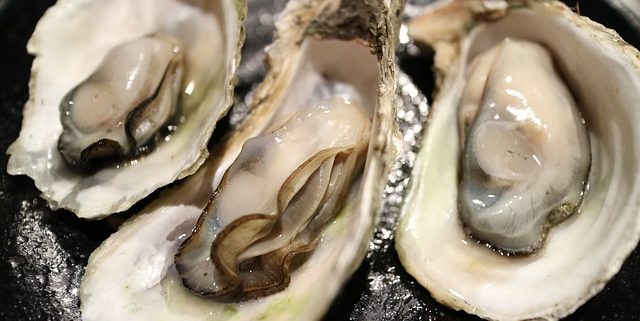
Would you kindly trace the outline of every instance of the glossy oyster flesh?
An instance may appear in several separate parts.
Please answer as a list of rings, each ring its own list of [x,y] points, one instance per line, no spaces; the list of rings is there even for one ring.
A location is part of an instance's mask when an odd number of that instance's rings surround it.
[[[640,152],[636,105],[640,84],[640,54],[612,31],[576,14],[557,1],[490,2],[474,1],[459,2],[452,1],[429,8],[409,24],[409,32],[415,41],[432,46],[436,51],[436,67],[441,77],[439,90],[431,110],[424,139],[413,172],[412,186],[407,192],[396,234],[396,247],[404,267],[441,303],[491,320],[557,319],[569,314],[601,289],[637,244],[640,233],[640,219],[636,203],[640,196],[637,186],[640,174],[636,165]]]
[[[536,43],[507,39],[472,60],[465,78],[466,85],[461,97],[459,126],[463,149],[461,158],[462,168],[459,199],[460,218],[474,236],[506,252],[530,253],[542,245],[548,227],[556,224],[575,212],[581,200],[590,161],[590,154],[586,127],[570,93],[554,69],[550,55],[543,47]]]
[[[125,210],[156,189],[195,172],[207,156],[206,145],[218,119],[224,115],[230,105],[234,79],[244,32],[242,28],[245,6],[242,0],[184,2],[175,0],[141,1],[65,0],[52,7],[40,21],[29,43],[29,52],[35,55],[30,86],[30,100],[25,106],[23,124],[20,136],[7,151],[11,156],[7,166],[8,173],[29,175],[52,207],[69,209],[81,217],[94,218]]]
[[[182,83],[184,64],[182,50],[174,39],[159,35],[138,38],[117,46],[108,52],[105,58],[90,77],[72,90],[61,102],[61,122],[64,129],[58,142],[58,150],[66,162],[73,166],[89,167],[93,164],[132,157],[149,148],[150,140],[158,135],[160,130],[168,124],[178,111],[178,100]]]
[[[333,25],[341,17],[340,2],[318,0],[313,7],[304,1],[290,1],[277,24],[278,38],[268,49],[268,73],[253,97],[252,110],[245,121],[219,144],[204,167],[181,185],[169,191],[116,232],[91,256],[81,288],[81,310],[85,320],[177,319],[184,320],[224,319],[229,320],[315,320],[321,317],[344,282],[356,268],[366,252],[387,167],[395,157],[391,136],[395,134],[393,119],[395,84],[393,57],[393,35],[376,29],[378,24],[392,29],[390,10],[380,3],[362,4],[363,17],[375,17],[377,24],[363,24],[359,21]],[[217,293],[217,298],[206,298],[185,287],[176,266],[184,268],[182,278],[193,271],[194,282],[191,286],[204,293]],[[174,257],[195,226],[201,214],[198,231],[184,247],[175,265]],[[357,36],[376,30],[376,37],[362,39]],[[297,206],[309,199],[317,207]],[[228,302],[258,297],[254,301]],[[372,54],[372,48],[381,54],[378,58]],[[210,284],[211,278],[222,283]],[[186,252],[191,245],[196,251]]]
[[[183,243],[176,258],[176,266],[183,278],[185,285],[196,292],[225,301],[243,300],[267,295],[281,290],[289,284],[291,260],[314,249],[324,227],[332,221],[343,204],[354,176],[361,172],[370,132],[370,122],[362,107],[343,98],[332,98],[301,109],[275,131],[248,140],[238,157],[226,173],[210,202],[198,222],[195,233]]]

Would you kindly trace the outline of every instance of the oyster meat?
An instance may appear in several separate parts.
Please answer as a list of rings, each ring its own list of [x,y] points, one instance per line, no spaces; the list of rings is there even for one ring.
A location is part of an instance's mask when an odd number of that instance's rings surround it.
[[[75,212],[79,217],[96,218],[125,210],[158,188],[195,172],[207,156],[207,143],[218,119],[225,114],[231,103],[234,76],[239,62],[239,50],[244,37],[242,24],[246,8],[243,0],[208,1],[148,0],[137,1],[63,0],[51,8],[40,21],[28,45],[29,52],[35,55],[30,86],[30,98],[25,107],[20,137],[6,151],[11,155],[6,170],[13,175],[29,175],[52,208],[64,208]]]
[[[176,40],[160,35],[142,37],[117,46],[107,53],[106,57],[93,74],[70,92],[61,103],[61,122],[64,129],[58,142],[58,150],[65,161],[72,166],[89,167],[97,163],[133,157],[141,151],[148,148],[150,141],[177,113],[184,66],[182,50]]]
[[[460,220],[471,230],[471,235],[507,252],[529,253],[541,246],[547,229],[571,215],[580,204],[590,161],[590,154],[586,127],[570,93],[553,68],[551,58],[544,48],[538,44],[507,38],[471,61],[460,103],[460,136],[463,141],[462,169],[459,199]]]
[[[640,239],[639,188],[640,133],[635,125],[639,120],[636,108],[640,90],[640,52],[620,39],[615,32],[576,14],[558,1],[445,1],[429,7],[409,23],[409,34],[416,42],[434,48],[439,87],[428,120],[424,138],[412,174],[412,183],[406,194],[396,233],[396,247],[403,266],[441,303],[492,320],[558,319],[571,313],[600,290],[619,268]]]
[[[354,175],[361,172],[370,132],[370,122],[363,108],[341,98],[333,98],[302,109],[275,131],[246,141],[239,156],[227,171],[221,183],[197,224],[195,232],[182,245],[176,257],[176,267],[182,276],[186,286],[199,293],[226,301],[241,300],[268,295],[288,285],[290,261],[296,256],[313,250],[323,228],[332,220],[342,205]]]

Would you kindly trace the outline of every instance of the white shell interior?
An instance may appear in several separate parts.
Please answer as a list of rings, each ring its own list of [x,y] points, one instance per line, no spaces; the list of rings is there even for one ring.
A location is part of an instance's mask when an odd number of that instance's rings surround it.
[[[437,300],[454,308],[494,320],[516,320],[542,318],[554,320],[569,314],[600,290],[619,269],[624,260],[637,244],[640,233],[640,167],[640,130],[637,125],[640,121],[640,53],[619,39],[616,34],[591,21],[574,15],[566,7],[540,3],[532,5],[534,10],[520,9],[495,22],[484,24],[474,30],[463,44],[462,62],[466,63],[507,36],[541,43],[549,49],[576,99],[590,132],[592,163],[588,189],[579,213],[550,230],[546,243],[536,254],[522,257],[504,257],[468,239],[462,229],[457,214],[457,200],[459,152],[456,113],[462,87],[463,64],[447,79],[431,111],[429,122],[413,174],[412,187],[406,196],[397,231],[396,246],[403,265]]]
[[[314,320],[320,317],[331,302],[332,294],[339,290],[345,270],[354,254],[353,242],[360,243],[349,230],[359,224],[368,224],[356,215],[344,215],[351,211],[354,203],[350,203],[332,224],[327,229],[314,253],[292,276],[291,283],[284,291],[261,299],[238,303],[221,303],[193,294],[185,288],[173,264],[173,258],[179,245],[191,231],[208,196],[198,183],[199,179],[195,176],[188,179],[188,183],[164,196],[164,201],[149,208],[114,234],[92,255],[84,278],[81,292],[83,320],[238,320]],[[198,196],[185,200],[185,193]]]
[[[62,0],[49,10],[39,23],[28,45],[28,51],[36,56],[32,69],[29,101],[25,106],[22,130],[19,137],[7,151],[11,156],[6,170],[13,175],[25,174],[31,177],[51,206],[69,209],[81,217],[94,218],[125,210],[158,188],[192,173],[203,163],[206,156],[206,144],[213,130],[213,126],[231,104],[231,83],[238,63],[236,55],[241,40],[241,30],[238,11],[241,6],[230,0],[207,4],[207,13],[177,0],[82,0],[78,1]],[[170,136],[151,153],[126,164],[103,169],[89,176],[77,174],[66,167],[56,147],[62,127],[59,121],[59,104],[65,94],[89,75],[103,58],[109,49],[125,41],[162,30],[173,30],[183,24],[198,22],[200,20],[214,23],[220,37],[212,39],[221,54],[209,61],[218,74],[200,105],[189,113],[177,131]]]

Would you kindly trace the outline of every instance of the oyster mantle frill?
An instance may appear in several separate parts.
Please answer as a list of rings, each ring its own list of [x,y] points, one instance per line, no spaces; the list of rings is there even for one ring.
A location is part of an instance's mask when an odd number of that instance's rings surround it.
[[[621,39],[615,32],[576,14],[558,1],[449,1],[428,8],[409,23],[409,33],[416,42],[432,46],[436,52],[436,68],[439,74],[439,88],[431,110],[422,146],[415,165],[396,233],[396,246],[403,266],[441,303],[491,320],[558,319],[571,313],[601,289],[637,244],[640,234],[639,187],[640,132],[636,125],[640,119],[636,109],[640,90],[640,53]],[[460,177],[458,170],[463,151],[459,129],[459,114],[472,60],[503,42],[506,38],[534,43],[545,48],[551,56],[555,67],[574,100],[588,131],[588,153],[591,157],[585,189],[574,213],[549,229],[545,240],[533,254],[516,256],[504,255],[471,237],[459,215]],[[581,152],[575,151],[566,155],[567,160]],[[581,146],[579,142],[566,150]]]

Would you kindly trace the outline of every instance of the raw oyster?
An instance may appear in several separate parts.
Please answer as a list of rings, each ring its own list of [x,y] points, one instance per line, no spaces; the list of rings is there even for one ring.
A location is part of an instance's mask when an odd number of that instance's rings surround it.
[[[126,209],[158,188],[195,172],[208,155],[206,145],[218,119],[224,115],[231,103],[234,76],[239,62],[239,49],[245,36],[242,24],[246,8],[243,0],[208,1],[148,0],[137,1],[63,0],[50,9],[40,21],[28,45],[29,52],[35,55],[30,86],[30,98],[25,106],[23,124],[20,136],[7,151],[11,155],[6,169],[13,175],[24,174],[32,177],[51,207],[68,209],[85,218],[97,218]],[[163,62],[163,55],[137,56],[147,48],[141,44],[160,37],[172,43],[170,51],[179,49],[184,63],[175,79],[150,85],[153,89],[147,90],[143,71]],[[164,115],[157,114],[154,103],[165,104],[167,100],[178,102],[177,111],[170,110]],[[96,170],[91,159],[99,162],[124,156]],[[137,105],[151,104],[151,108],[136,106],[133,113],[122,112],[131,108],[127,103]],[[91,171],[82,173],[66,164],[65,159],[71,164]],[[173,68],[179,64],[168,63]],[[64,157],[57,150],[58,145]]]
[[[58,149],[63,159],[70,165],[89,169],[96,164],[131,157],[150,148],[149,143],[159,132],[178,113],[178,100],[182,83],[184,62],[181,46],[175,39],[162,35],[146,36],[123,43],[110,50],[92,75],[71,91],[61,102],[61,122],[64,129],[58,141]]]
[[[554,69],[550,55],[543,47],[535,43],[507,38],[491,49],[475,57],[469,64],[466,85],[461,98],[459,127],[462,147],[462,171],[460,175],[459,210],[461,220],[474,236],[501,250],[512,253],[531,253],[542,245],[547,230],[574,213],[581,201],[590,162],[590,154],[586,127],[571,94]]]
[[[640,53],[621,39],[615,32],[576,14],[558,1],[448,1],[431,7],[409,23],[409,34],[416,42],[429,45],[436,50],[436,69],[439,74],[439,89],[431,110],[421,150],[416,160],[411,187],[407,192],[396,232],[396,247],[403,266],[441,303],[491,320],[558,319],[571,313],[601,289],[618,270],[624,260],[637,244],[640,236],[639,191],[637,186],[640,176],[637,161],[640,156],[640,135],[636,125],[639,115],[635,109],[640,95]],[[525,41],[534,47],[543,46],[553,59],[553,65],[576,103],[578,112],[569,112],[576,121],[560,127],[570,130],[567,134],[543,135],[548,138],[558,135],[554,148],[560,148],[561,162],[583,159],[554,177],[577,186],[560,198],[560,212],[546,211],[542,226],[534,229],[547,238],[529,237],[527,242],[504,243],[504,231],[517,226],[492,222],[491,228],[502,231],[497,239],[482,233],[460,214],[465,176],[466,149],[474,145],[460,135],[471,122],[470,130],[483,118],[481,110],[472,122],[465,121],[465,100],[472,91],[481,102],[495,90],[508,94],[514,87],[503,85],[520,77],[530,58],[502,74],[500,66],[490,65],[479,88],[472,88],[479,83],[468,80],[474,73],[473,60],[504,42],[508,38],[515,42]],[[484,155],[480,178],[485,180],[493,173],[512,179],[522,173],[532,173],[538,165],[527,160],[512,165],[513,172],[505,171],[502,154]],[[481,149],[494,145],[496,151],[503,152],[516,142],[522,152],[521,141],[511,136],[501,141],[501,133],[492,133]],[[520,196],[533,204],[523,206],[527,210],[547,201],[539,198],[540,191],[529,186]],[[553,80],[537,85],[532,76],[547,66],[525,75],[526,88],[519,87],[520,93],[535,86],[548,86]],[[543,96],[536,92],[523,95],[528,100],[555,98],[555,94]],[[590,139],[570,138],[581,131],[582,116]],[[507,100],[506,105],[526,111],[519,103]],[[550,119],[558,121],[562,112],[555,110]],[[529,255],[508,255],[525,248]],[[588,177],[584,180],[583,169],[588,167]],[[528,216],[529,223],[538,221]],[[495,113],[489,117],[506,115]]]
[[[313,320],[321,317],[342,285],[364,257],[380,200],[385,173],[395,157],[394,138],[395,78],[394,53],[397,16],[401,5],[392,1],[389,8],[379,1],[345,2],[330,0],[311,1],[291,0],[277,22],[277,39],[269,48],[267,54],[269,71],[255,93],[250,114],[245,121],[219,144],[203,168],[134,217],[92,254],[81,286],[81,310],[85,320],[177,319],[184,320],[222,319],[229,320]],[[311,252],[297,257],[287,263],[285,286],[271,288],[255,295],[225,297],[217,300],[200,296],[184,287],[173,260],[181,244],[191,232],[214,190],[222,194],[236,193],[223,200],[213,198],[209,206],[215,209],[222,202],[231,201],[229,208],[253,210],[252,202],[245,201],[243,178],[249,178],[251,166],[264,166],[252,156],[277,154],[275,164],[266,163],[277,175],[247,181],[274,185],[272,189],[260,191],[268,201],[279,192],[282,177],[298,177],[288,171],[299,168],[299,162],[328,146],[346,147],[354,145],[366,155],[364,170],[353,175],[355,179],[345,193],[344,204],[323,228],[304,235],[289,231],[282,235],[306,236],[316,246]],[[330,120],[312,126],[343,137],[328,145],[310,129],[306,117]],[[263,142],[276,143],[280,137],[283,144],[303,140],[295,145],[308,152],[284,150],[284,154],[255,146]],[[271,249],[290,236],[256,244],[250,249],[255,254]],[[310,188],[325,176],[309,165],[310,179],[294,180]],[[366,121],[354,123],[341,117],[331,120],[335,111],[340,115],[353,115]],[[366,149],[355,133],[370,127]],[[322,162],[321,168],[330,166],[332,157],[310,157],[312,163]],[[230,253],[235,260],[234,247],[229,246],[227,252],[220,248],[217,253]],[[219,302],[245,299],[257,296],[261,298],[237,303]],[[345,157],[358,168],[358,157]],[[239,219],[231,218],[231,225],[238,225]],[[338,167],[345,162],[332,162]],[[303,132],[300,138],[293,132]],[[314,140],[324,144],[314,146]],[[327,218],[319,215],[318,222]],[[305,122],[295,127],[298,120]],[[324,204],[332,208],[331,201]],[[239,267],[231,263],[232,270]]]
[[[355,175],[361,173],[371,130],[369,119],[363,107],[342,97],[334,97],[302,108],[275,131],[247,140],[237,158],[228,170],[199,220],[193,234],[182,244],[176,257],[176,266],[187,287],[198,293],[225,301],[244,300],[277,292],[288,285],[290,276],[289,265],[296,256],[313,250],[324,227],[331,221],[342,206]]]

